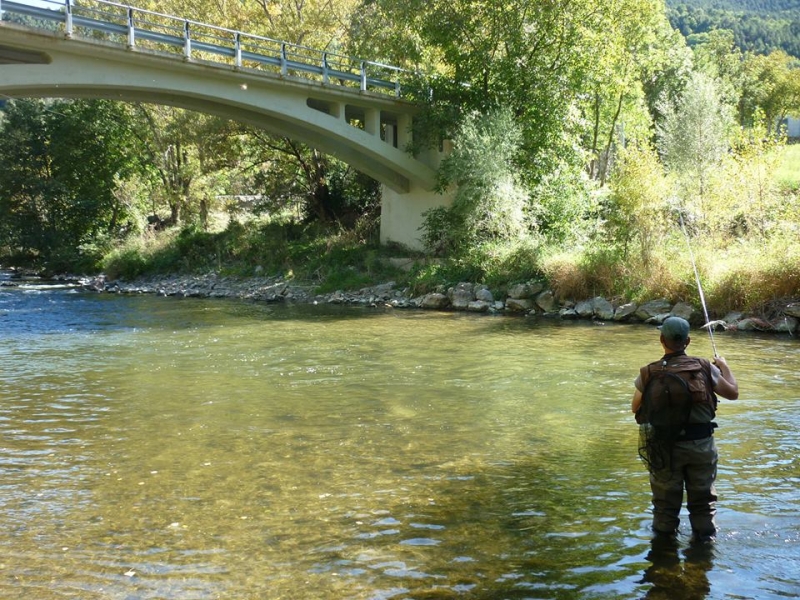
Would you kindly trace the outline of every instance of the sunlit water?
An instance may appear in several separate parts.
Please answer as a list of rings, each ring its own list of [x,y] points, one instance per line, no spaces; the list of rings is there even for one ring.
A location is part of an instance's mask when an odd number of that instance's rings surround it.
[[[272,307],[237,302],[82,294],[62,287],[0,287],[0,597],[43,599],[596,599],[779,599],[800,597],[800,373],[800,342],[789,337],[722,334],[716,342],[740,379],[742,398],[720,406],[719,540],[712,548],[693,548],[684,534],[674,548],[651,548],[648,477],[636,454],[637,430],[629,410],[633,379],[640,365],[659,356],[656,330],[646,326],[555,322],[523,318],[333,307]],[[694,351],[710,354],[708,340],[695,333]]]

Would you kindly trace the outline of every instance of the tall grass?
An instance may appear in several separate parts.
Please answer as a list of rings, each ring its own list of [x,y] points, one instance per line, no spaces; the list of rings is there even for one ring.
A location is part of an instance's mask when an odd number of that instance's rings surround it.
[[[600,247],[568,252],[555,252],[542,260],[542,269],[554,292],[563,300],[580,300],[600,295],[612,301],[642,301],[663,298],[675,303],[681,301],[700,307],[700,297],[688,249],[684,239],[674,234],[667,239],[646,265],[634,255],[626,256],[615,246]],[[774,302],[800,298],[800,238],[787,234],[765,239],[733,243],[723,248],[709,240],[693,239],[692,248],[706,302],[711,318],[720,318],[734,310],[768,313]]]
[[[796,299],[800,298],[800,240],[789,236],[778,236],[760,244],[739,245],[732,247],[724,253],[716,253],[708,284],[707,295],[709,302],[718,313],[736,310],[767,312],[770,305],[777,300]]]
[[[578,251],[555,252],[543,260],[543,270],[553,290],[560,299],[579,300],[596,296],[602,296],[610,300],[620,302],[634,301],[639,302],[663,297],[674,302],[692,300],[693,292],[689,278],[690,268],[688,259],[681,256],[677,246],[666,244],[652,251],[645,262],[639,254],[628,254],[623,247],[610,244],[595,246]]]

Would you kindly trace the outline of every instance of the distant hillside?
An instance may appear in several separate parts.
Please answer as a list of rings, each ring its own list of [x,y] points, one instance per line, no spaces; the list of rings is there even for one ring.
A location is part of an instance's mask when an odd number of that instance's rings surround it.
[[[669,18],[673,26],[681,31],[691,44],[698,43],[708,31],[715,29],[729,29],[733,31],[736,44],[740,49],[762,54],[766,54],[774,50],[781,49],[796,57],[800,57],[800,2],[796,0],[667,0]]]
[[[713,8],[726,10],[752,12],[763,14],[771,14],[783,12],[800,12],[800,3],[796,0],[667,0],[667,5],[671,7],[682,5],[698,8],[708,9]]]

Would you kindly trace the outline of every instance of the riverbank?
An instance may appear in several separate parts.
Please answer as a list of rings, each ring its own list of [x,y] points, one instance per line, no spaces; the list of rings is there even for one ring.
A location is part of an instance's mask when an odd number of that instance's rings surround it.
[[[323,294],[315,293],[313,285],[278,277],[253,277],[247,278],[224,276],[212,272],[201,275],[176,275],[144,277],[131,281],[109,279],[104,275],[85,277],[63,275],[53,278],[56,283],[91,292],[111,294],[148,294],[167,297],[190,298],[223,298],[265,303],[289,303],[319,305],[337,304],[366,307],[476,313],[571,320],[590,320],[602,322],[630,322],[657,325],[669,316],[681,316],[697,327],[704,327],[705,321],[702,309],[684,302],[672,303],[665,299],[653,299],[642,303],[613,301],[600,296],[581,300],[563,299],[539,281],[513,285],[503,297],[496,297],[486,285],[462,282],[452,286],[438,286],[433,292],[414,296],[408,287],[403,287],[392,281],[348,291],[342,290]],[[710,319],[714,330],[751,331],[800,334],[800,301],[788,299],[773,301],[766,311],[759,313],[732,311],[718,319]],[[16,286],[39,279],[33,272],[6,270],[0,286]]]
[[[163,296],[193,298],[228,298],[270,303],[334,304],[402,309],[453,311],[573,320],[577,319],[620,322],[638,322],[646,324],[659,324],[670,315],[682,316],[698,328],[706,323],[701,309],[684,302],[672,303],[665,299],[653,299],[643,303],[616,302],[599,296],[583,300],[562,299],[540,282],[531,282],[514,285],[501,297],[496,297],[486,285],[463,282],[453,286],[440,286],[432,292],[414,297],[409,290],[391,281],[351,291],[340,290],[325,294],[314,293],[313,286],[278,277],[236,278],[211,273],[203,275],[179,275],[140,278],[134,281],[107,280],[105,276],[77,279],[75,283],[83,289],[103,293],[132,294],[153,294]],[[788,300],[772,303],[768,312],[759,314],[734,311],[710,322],[716,330],[756,331],[794,334],[800,330],[800,302]]]

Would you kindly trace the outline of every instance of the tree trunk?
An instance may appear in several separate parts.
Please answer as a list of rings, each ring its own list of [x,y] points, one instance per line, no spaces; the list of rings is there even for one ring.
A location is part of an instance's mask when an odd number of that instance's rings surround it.
[[[597,172],[599,158],[597,154],[597,147],[599,135],[600,107],[600,94],[596,90],[595,94],[594,113],[594,123],[592,143],[591,148],[590,175],[590,179],[595,179]]]
[[[608,140],[604,153],[605,159],[602,165],[601,174],[601,186],[605,184],[610,160],[610,150],[613,142],[614,132],[621,110],[624,98],[624,94],[620,92],[617,108],[610,126]]]

